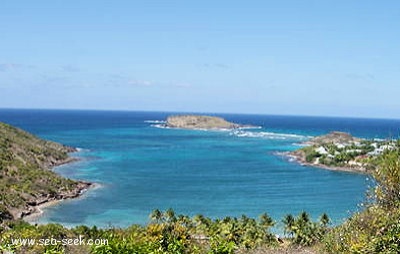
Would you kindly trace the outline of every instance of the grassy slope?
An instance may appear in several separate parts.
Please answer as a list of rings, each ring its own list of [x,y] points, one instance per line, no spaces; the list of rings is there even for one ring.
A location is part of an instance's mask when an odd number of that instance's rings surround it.
[[[74,149],[57,143],[40,139],[22,130],[0,122],[0,220],[10,218],[11,213],[15,218],[21,216],[21,213],[30,209],[30,205],[47,200],[52,198],[57,199],[60,193],[67,193],[74,190],[78,186],[78,182],[64,178],[49,170],[51,167],[65,163],[72,159],[68,157],[68,153]]]

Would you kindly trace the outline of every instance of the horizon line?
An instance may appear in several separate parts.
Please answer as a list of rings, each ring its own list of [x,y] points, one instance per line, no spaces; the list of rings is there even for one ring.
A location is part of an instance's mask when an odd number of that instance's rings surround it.
[[[287,114],[265,113],[252,113],[222,112],[198,111],[187,111],[165,110],[143,110],[137,109],[139,110],[129,109],[108,109],[76,108],[40,108],[6,107],[0,107],[0,110],[36,110],[40,111],[40,110],[44,111],[48,110],[49,111],[88,111],[111,112],[143,112],[166,113],[177,113],[200,114],[207,114],[216,115],[220,114],[233,115],[245,115],[268,116],[294,117],[327,118],[336,118],[373,120],[400,120],[400,118],[390,117],[365,117],[349,116],[327,115],[318,115],[296,114]]]

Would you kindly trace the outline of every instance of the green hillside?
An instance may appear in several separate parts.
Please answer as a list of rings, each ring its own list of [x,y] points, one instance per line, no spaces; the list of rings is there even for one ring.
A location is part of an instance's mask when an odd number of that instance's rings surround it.
[[[16,219],[33,212],[36,205],[53,200],[61,199],[76,196],[83,188],[87,187],[88,183],[79,182],[64,178],[51,171],[52,167],[72,161],[74,159],[67,155],[75,149],[53,142],[43,140],[22,130],[1,122],[0,125],[0,221],[8,219]]]

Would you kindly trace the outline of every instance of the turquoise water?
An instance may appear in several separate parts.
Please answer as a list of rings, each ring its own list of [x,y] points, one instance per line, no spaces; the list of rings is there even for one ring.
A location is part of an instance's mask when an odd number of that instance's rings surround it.
[[[148,215],[154,209],[172,208],[178,213],[193,215],[200,213],[214,218],[228,216],[239,216],[243,214],[254,217],[266,212],[279,222],[286,213],[297,214],[305,209],[315,218],[326,211],[335,222],[339,222],[358,209],[358,205],[364,200],[364,194],[371,182],[366,175],[338,172],[303,166],[289,161],[275,153],[297,149],[299,143],[313,136],[336,130],[346,131],[360,137],[381,138],[397,135],[400,125],[398,120],[379,120],[245,115],[221,115],[229,120],[240,123],[257,125],[262,128],[237,131],[197,131],[157,128],[152,120],[164,120],[168,113],[146,112],[6,110],[0,110],[0,120],[23,128],[40,136],[83,149],[75,155],[82,160],[54,169],[66,177],[99,183],[101,187],[89,191],[81,198],[62,202],[58,205],[46,208],[44,215],[36,220],[41,223],[55,222],[70,226],[81,224],[103,226],[127,226],[133,223],[143,224],[148,222]]]

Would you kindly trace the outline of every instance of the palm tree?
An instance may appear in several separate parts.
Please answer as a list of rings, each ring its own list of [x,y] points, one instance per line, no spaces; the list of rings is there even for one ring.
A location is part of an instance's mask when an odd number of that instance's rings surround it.
[[[310,222],[310,218],[308,213],[304,211],[299,215],[298,220],[304,223],[304,224],[308,224],[306,223]]]
[[[323,224],[321,225],[325,227],[329,224],[330,220],[330,219],[326,213],[323,213],[320,218],[320,223]]]
[[[294,219],[293,215],[289,214],[287,215],[286,215],[282,221],[284,225],[284,232],[285,234],[289,234],[291,237],[293,234],[293,227],[295,223],[295,219]]]
[[[151,212],[150,216],[149,216],[152,222],[156,222],[158,224],[162,222],[163,218],[163,213],[158,209],[156,209]]]
[[[176,218],[174,210],[171,208],[169,208],[165,213],[164,215],[167,221],[168,222],[172,223],[176,222]]]
[[[177,222],[183,226],[189,229],[193,228],[193,224],[192,221],[189,216],[180,214],[177,218]]]
[[[275,224],[273,220],[267,213],[264,213],[259,216],[260,222],[259,224],[265,229],[267,230],[267,229],[271,227]]]

